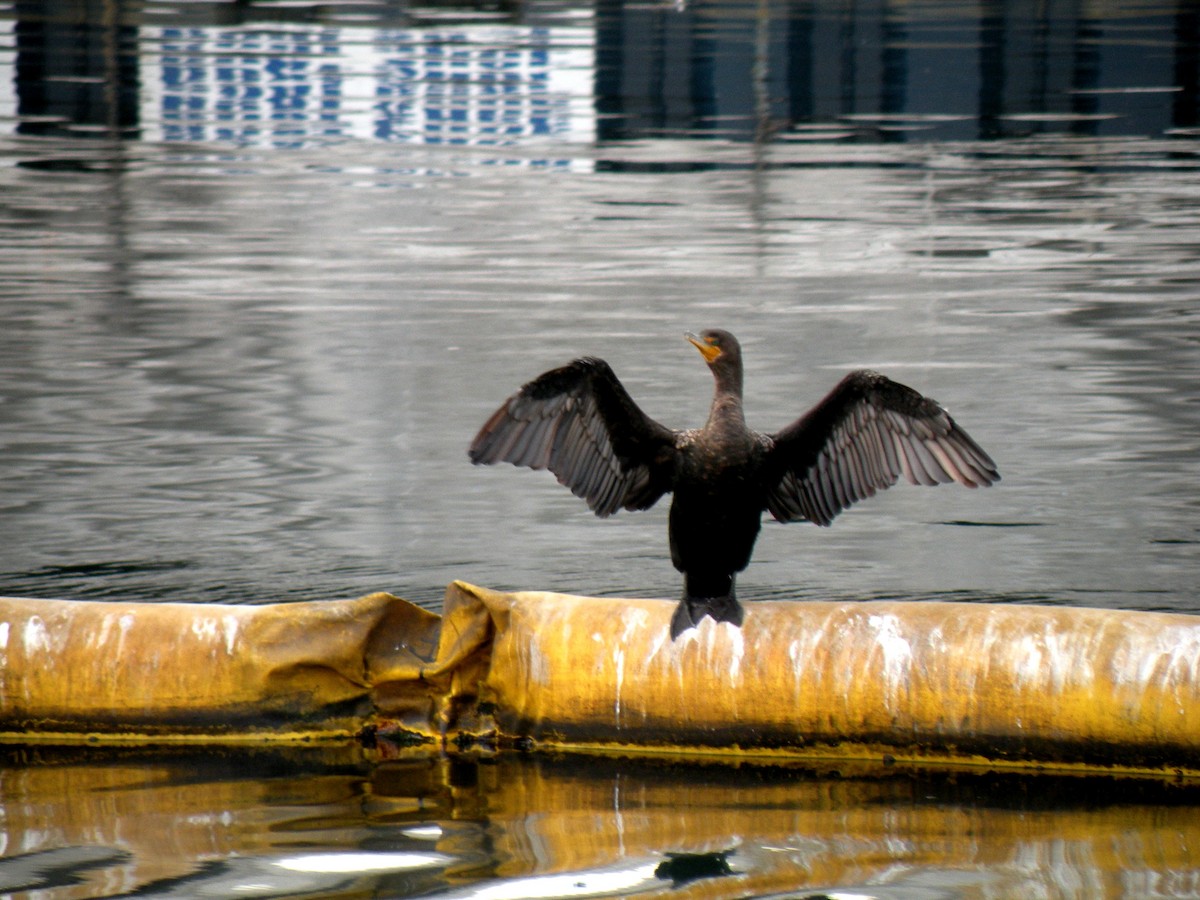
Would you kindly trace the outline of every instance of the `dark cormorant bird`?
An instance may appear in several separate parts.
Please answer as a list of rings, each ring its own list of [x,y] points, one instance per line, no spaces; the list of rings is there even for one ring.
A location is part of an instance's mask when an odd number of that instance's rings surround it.
[[[708,420],[703,428],[676,432],[651,419],[636,404],[604,360],[586,357],[545,373],[522,387],[487,420],[470,446],[469,457],[477,465],[503,461],[536,469],[548,468],[601,518],[619,511],[648,509],[667,491],[674,494],[669,516],[671,562],[685,576],[683,597],[671,620],[673,639],[708,615],[740,626],[744,613],[734,594],[735,576],[749,563],[765,509],[781,522],[806,520],[827,527],[843,509],[894,484],[901,474],[911,483],[930,485],[955,481],[968,487],[987,486],[1001,478],[992,459],[935,401],[867,369],[851,372],[817,405],[794,423],[771,435],[748,430],[742,413],[743,368],[739,342],[725,330],[708,330],[686,338],[699,349],[715,377],[715,392]]]

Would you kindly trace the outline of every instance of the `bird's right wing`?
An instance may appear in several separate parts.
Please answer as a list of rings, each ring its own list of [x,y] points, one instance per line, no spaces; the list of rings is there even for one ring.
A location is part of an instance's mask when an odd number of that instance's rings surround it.
[[[647,416],[636,404],[604,360],[593,358],[582,358],[537,377],[508,399],[485,423],[468,449],[471,461],[476,464],[507,462],[536,469],[550,469],[560,482],[585,501],[597,516],[605,517],[621,509],[648,509],[669,489],[676,434]]]
[[[826,526],[845,508],[894,484],[902,474],[912,484],[933,485],[955,481],[968,487],[987,486],[1001,479],[993,460],[950,416],[941,405],[906,386],[871,371],[855,371],[846,376],[815,408],[773,437],[773,445],[767,459],[768,509],[779,522],[807,520]]]

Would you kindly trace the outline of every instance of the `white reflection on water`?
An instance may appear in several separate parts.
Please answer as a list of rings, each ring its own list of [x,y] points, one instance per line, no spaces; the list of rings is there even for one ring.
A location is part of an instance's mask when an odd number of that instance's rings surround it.
[[[305,854],[273,860],[272,865],[290,871],[326,874],[365,874],[423,868],[443,867],[453,859],[438,853],[387,852],[354,853],[339,852]]]
[[[633,861],[626,861],[619,867],[512,878],[480,884],[464,891],[447,893],[442,896],[456,900],[570,900],[574,898],[613,896],[634,896],[663,884],[655,875],[658,861],[639,866]]]

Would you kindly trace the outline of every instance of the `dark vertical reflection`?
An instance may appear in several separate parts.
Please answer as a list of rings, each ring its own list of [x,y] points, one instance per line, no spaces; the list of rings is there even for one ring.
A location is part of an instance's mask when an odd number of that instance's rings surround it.
[[[705,28],[697,21],[699,13],[692,14],[690,6],[686,26],[689,31],[688,42],[688,65],[691,75],[689,80],[688,107],[691,113],[691,121],[684,125],[684,129],[703,129],[705,123],[715,123],[719,114],[718,96],[722,89],[717,63],[721,50],[719,40],[722,31],[717,22],[709,22]]]
[[[595,68],[594,75],[595,91],[594,106],[597,116],[597,138],[602,141],[615,139],[620,131],[620,118],[624,116],[625,79],[622,62],[624,56],[623,19],[620,14],[620,3],[615,0],[599,0],[596,9],[595,38]]]
[[[1030,49],[1028,102],[1031,109],[1040,110],[1052,109],[1054,89],[1052,82],[1051,60],[1053,52],[1050,19],[1050,10],[1048,5],[1037,3],[1031,13],[1032,32]]]
[[[852,115],[858,113],[857,92],[859,80],[857,61],[857,26],[856,5],[853,0],[849,0],[843,8],[839,17],[837,34],[839,50],[840,88],[838,109],[841,115]]]
[[[881,91],[881,112],[889,116],[898,115],[908,110],[908,54],[905,47],[908,37],[906,21],[900,9],[893,8],[894,4],[890,0],[884,3],[882,16]],[[884,140],[896,141],[904,139],[904,133],[896,130],[885,130],[881,136]]]
[[[816,109],[814,97],[814,77],[815,55],[813,50],[814,30],[813,2],[797,2],[793,8],[793,14],[786,19],[787,51],[785,74],[790,90],[788,96],[788,117],[793,122],[803,122],[812,120]]]
[[[1192,0],[1179,0],[1174,17],[1174,86],[1178,89],[1173,98],[1172,111],[1172,122],[1175,127],[1190,128],[1200,125],[1200,5]]]
[[[105,310],[107,320],[123,330],[135,327],[129,196],[127,192],[125,140],[140,138],[138,29],[125,21],[126,11],[119,0],[21,0],[17,3],[15,84],[18,99],[16,132],[24,135],[92,140],[84,154],[69,154],[22,160],[23,168],[95,171],[107,186],[97,206],[103,212],[99,232],[104,237],[104,276],[93,278],[93,289],[104,289],[109,304]]]
[[[652,135],[672,130],[686,130],[707,113],[706,102],[713,95],[712,74],[707,65],[708,57],[696,35],[695,16],[691,11],[647,6],[628,8],[619,0],[601,0],[596,7],[596,88],[597,134],[600,140],[620,140],[639,135]]]
[[[1087,118],[1096,114],[1099,109],[1099,97],[1093,91],[1101,85],[1100,68],[1101,57],[1099,47],[1104,32],[1098,22],[1081,17],[1076,22],[1072,45],[1073,65],[1071,76],[1071,112],[1081,117],[1071,122],[1070,132],[1083,136],[1095,135],[1098,123]]]
[[[980,80],[977,120],[979,138],[985,140],[995,139],[1003,136],[1002,120],[1006,85],[1005,54],[1005,33],[1002,0],[990,0],[981,5],[978,33],[980,50],[979,60]]]
[[[137,28],[122,22],[120,0],[18,0],[16,11],[16,83],[20,134],[94,136],[99,132],[111,137],[139,135],[138,101],[139,76]]]

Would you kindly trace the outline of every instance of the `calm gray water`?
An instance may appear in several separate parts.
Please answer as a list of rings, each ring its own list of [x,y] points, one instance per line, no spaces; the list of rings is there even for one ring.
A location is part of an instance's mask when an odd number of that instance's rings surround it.
[[[257,602],[344,597],[385,589],[436,609],[448,581],[612,595],[676,596],[680,584],[666,553],[666,507],[600,521],[546,473],[469,466],[465,449],[484,418],[526,379],[581,354],[604,356],[650,415],[673,428],[702,423],[712,380],[682,331],[724,326],[743,340],[750,424],[771,432],[794,420],[852,367],[872,366],[939,399],[996,459],[1005,480],[988,491],[900,486],[844,514],[831,529],[768,523],[738,590],[745,598],[938,598],[1200,611],[1200,305],[1200,15],[1191,3],[1122,3],[1120,13],[1073,3],[705,3],[408,7],[368,3],[0,4],[0,595],[155,601]],[[24,818],[0,851],[9,856],[87,844]],[[95,864],[135,872],[115,887],[52,896],[115,896],[152,879],[132,863],[66,858],[65,872]],[[520,875],[571,866],[515,851],[472,872]],[[1181,879],[1159,896],[1196,896],[1197,860],[1185,853],[1166,866]],[[1001,873],[991,889],[947,884],[948,896],[1024,896]],[[866,852],[912,863],[884,826]],[[313,841],[360,847],[359,823]],[[195,861],[256,851],[246,835]],[[221,816],[183,797],[171,816]],[[1096,896],[1061,883],[1045,896]],[[351,806],[373,790],[351,776]]]

